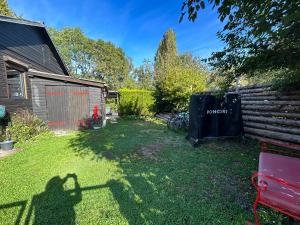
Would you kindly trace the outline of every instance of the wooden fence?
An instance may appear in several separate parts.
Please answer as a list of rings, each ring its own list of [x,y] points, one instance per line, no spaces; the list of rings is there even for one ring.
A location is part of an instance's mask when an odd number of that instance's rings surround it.
[[[265,138],[278,141],[284,141],[284,142],[300,144],[300,90],[282,93],[274,91],[268,86],[253,86],[251,87],[245,87],[240,89],[239,92],[241,96],[242,104],[242,114],[244,129],[246,136],[258,139]]]

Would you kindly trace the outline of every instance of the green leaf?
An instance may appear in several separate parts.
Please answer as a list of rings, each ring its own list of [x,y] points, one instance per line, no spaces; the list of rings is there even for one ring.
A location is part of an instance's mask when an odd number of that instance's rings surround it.
[[[205,4],[204,1],[202,1],[201,0],[200,5],[203,10],[205,8]]]

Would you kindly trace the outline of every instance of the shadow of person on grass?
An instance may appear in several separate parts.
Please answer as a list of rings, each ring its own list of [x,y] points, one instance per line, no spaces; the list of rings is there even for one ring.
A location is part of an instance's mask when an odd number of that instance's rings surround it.
[[[80,186],[77,180],[76,174],[69,174],[62,179],[58,176],[52,177],[48,182],[45,188],[45,191],[33,197],[31,205],[26,218],[25,223],[27,225],[30,223],[31,216],[34,214],[33,225],[43,225],[47,224],[56,225],[60,224],[63,225],[71,225],[75,224],[75,216],[74,206],[79,203],[82,199],[82,194]],[[69,179],[73,179],[75,187],[73,190],[64,191],[64,185]]]

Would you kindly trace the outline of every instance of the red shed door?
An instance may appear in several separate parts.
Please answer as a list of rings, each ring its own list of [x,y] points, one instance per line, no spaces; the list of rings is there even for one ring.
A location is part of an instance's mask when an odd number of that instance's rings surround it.
[[[62,129],[69,129],[73,130],[85,125],[86,121],[89,117],[89,97],[88,88],[83,87],[61,86],[46,86],[46,100],[47,106],[48,124],[50,128],[55,130]]]

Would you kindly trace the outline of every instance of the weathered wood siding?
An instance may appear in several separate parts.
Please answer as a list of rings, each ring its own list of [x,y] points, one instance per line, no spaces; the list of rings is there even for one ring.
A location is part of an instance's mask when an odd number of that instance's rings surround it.
[[[259,139],[262,138],[267,138],[287,142],[300,144],[300,90],[296,91],[281,93],[274,91],[273,92],[269,86],[256,86],[251,87],[247,87],[240,89],[239,94],[240,92],[242,103],[242,115],[245,133],[247,136]]]
[[[47,121],[47,109],[46,98],[46,94],[45,90],[47,85],[58,86],[66,86],[70,85],[70,83],[66,83],[62,81],[58,81],[54,80],[41,78],[37,77],[31,77],[30,79],[32,95],[32,106],[34,114],[45,121]]]
[[[105,115],[105,100],[103,91],[99,88],[93,87],[89,87],[90,99],[90,115],[94,114],[93,113],[93,110],[95,106],[98,106],[101,111],[101,115]]]
[[[90,125],[89,98],[89,94],[88,87],[76,86],[51,86],[47,85],[46,88],[47,112],[48,118],[48,125],[51,129],[75,130],[81,128],[87,127]]]
[[[41,27],[29,26],[15,23],[1,22],[0,20],[0,90],[0,98],[7,98],[7,84],[5,68],[4,56],[9,56],[26,64],[31,68],[44,72],[47,72],[59,74],[63,74],[67,75],[67,72],[58,54],[45,29]],[[25,102],[21,104],[26,104]]]
[[[3,59],[3,55],[1,51],[1,48],[0,51],[0,98],[6,98],[7,96],[7,79],[6,75],[5,64]]]
[[[32,94],[32,106],[34,114],[45,121],[48,122],[47,98],[45,90],[47,86],[60,86],[81,87],[85,87],[89,88],[87,89],[89,93],[89,116],[91,117],[93,113],[93,108],[95,105],[99,106],[99,110],[103,111],[105,106],[104,101],[103,91],[104,90],[99,87],[89,87],[85,85],[83,85],[68,83],[61,81],[54,80],[37,77],[31,77],[30,79]],[[74,109],[68,109],[71,110],[76,110]],[[75,107],[79,107],[81,106],[77,106]]]
[[[67,74],[59,57],[46,33],[45,29],[41,27],[36,27],[13,23],[0,22],[0,50],[3,54],[8,55],[26,63],[30,65],[30,68],[36,69],[40,71],[50,72],[58,74]]]

